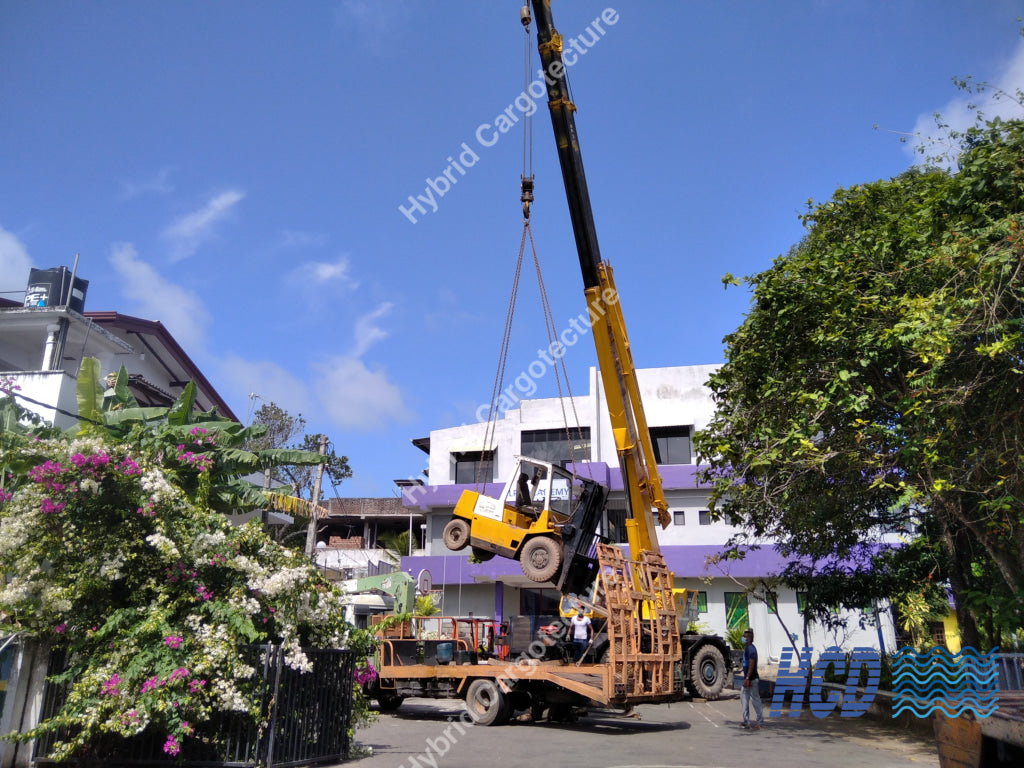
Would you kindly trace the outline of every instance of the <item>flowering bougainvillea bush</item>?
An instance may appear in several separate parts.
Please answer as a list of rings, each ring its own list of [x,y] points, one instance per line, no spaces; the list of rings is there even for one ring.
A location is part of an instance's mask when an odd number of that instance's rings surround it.
[[[0,569],[7,576],[0,593],[0,632],[20,632],[66,650],[71,666],[55,680],[73,684],[67,702],[59,714],[29,732],[7,736],[26,740],[71,725],[71,737],[57,742],[50,756],[64,760],[114,736],[132,736],[148,729],[167,737],[163,750],[173,756],[213,712],[234,712],[261,719],[253,659],[240,651],[245,645],[270,642],[284,646],[286,665],[302,672],[312,669],[302,647],[349,648],[366,657],[372,638],[344,622],[339,593],[326,583],[307,558],[272,541],[255,522],[238,528],[206,503],[226,458],[215,427],[164,423],[161,427],[137,426],[113,439],[110,430],[94,425],[70,438],[47,430],[0,433]],[[369,710],[357,691],[356,721]]]

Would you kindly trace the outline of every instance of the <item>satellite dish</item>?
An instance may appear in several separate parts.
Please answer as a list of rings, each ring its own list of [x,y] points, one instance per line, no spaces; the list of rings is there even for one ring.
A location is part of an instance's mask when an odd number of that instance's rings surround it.
[[[432,577],[428,569],[422,569],[417,576],[417,590],[422,594],[426,594],[432,591]]]

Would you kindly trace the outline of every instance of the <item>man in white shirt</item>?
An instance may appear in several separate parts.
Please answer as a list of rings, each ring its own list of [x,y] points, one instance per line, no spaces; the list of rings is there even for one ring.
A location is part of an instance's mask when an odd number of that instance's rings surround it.
[[[592,633],[592,626],[591,619],[584,615],[584,608],[581,606],[577,608],[577,613],[571,618],[571,626],[572,630],[571,634],[575,657],[577,662],[583,659],[589,646]]]

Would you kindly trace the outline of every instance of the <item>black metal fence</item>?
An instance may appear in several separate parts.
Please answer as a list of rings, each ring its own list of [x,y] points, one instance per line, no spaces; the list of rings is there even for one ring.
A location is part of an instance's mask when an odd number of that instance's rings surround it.
[[[86,753],[72,763],[59,764],[135,766],[169,765],[188,766],[219,766],[227,768],[280,768],[346,760],[350,755],[355,656],[351,651],[306,649],[305,653],[313,666],[312,672],[301,673],[284,665],[284,649],[280,646],[249,646],[242,651],[257,672],[249,684],[254,686],[263,716],[260,723],[240,713],[219,712],[211,719],[195,726],[194,735],[180,741],[180,754],[173,758],[162,751],[167,735],[147,730],[133,738],[105,737],[100,743],[89,743]],[[47,683],[40,719],[48,719],[59,711],[67,697],[71,684],[56,685]],[[71,736],[70,730],[62,730],[39,739],[35,746],[35,764],[40,765],[58,765],[49,756],[56,741]],[[67,667],[63,658],[55,652],[50,661],[50,673],[55,675]]]

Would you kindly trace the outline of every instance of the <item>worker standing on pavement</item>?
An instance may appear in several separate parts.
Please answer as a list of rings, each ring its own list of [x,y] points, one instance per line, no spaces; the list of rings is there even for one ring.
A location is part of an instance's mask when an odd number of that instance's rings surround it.
[[[574,650],[575,661],[579,662],[584,657],[589,646],[592,632],[592,623],[590,618],[585,616],[583,607],[579,606],[575,615],[571,618],[572,632],[572,641]]]
[[[743,680],[741,689],[742,727],[759,731],[764,724],[762,703],[759,690],[758,655],[756,647],[753,642],[754,634],[752,628],[747,628],[743,634],[742,639],[744,646],[742,661]],[[751,723],[749,719],[749,708],[752,701],[753,703],[757,722]]]

